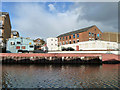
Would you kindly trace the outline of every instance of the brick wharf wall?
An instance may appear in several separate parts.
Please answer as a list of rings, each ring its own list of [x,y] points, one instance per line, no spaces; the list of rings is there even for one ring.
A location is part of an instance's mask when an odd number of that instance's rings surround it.
[[[118,42],[120,43],[120,38],[119,40],[120,32],[119,34],[116,32],[104,32],[103,35],[103,40],[105,41]]]
[[[89,41],[90,38],[95,40],[95,38],[100,39],[101,41],[102,37],[102,32],[95,26],[93,26],[93,27],[89,29],[89,30],[84,32],[78,33],[75,34],[75,38],[73,38],[73,34],[68,36],[65,36],[64,35],[64,39],[63,41],[63,37],[59,37],[58,38],[58,43],[59,45],[63,45],[68,43],[69,44],[71,43],[69,42],[70,40],[72,45],[74,42],[74,40],[76,44],[78,39],[80,41],[78,42]],[[92,33],[89,37],[89,32],[94,33],[94,36],[92,36]],[[101,34],[100,37],[97,37],[97,34]],[[77,34],[79,34],[79,37],[77,37]],[[68,37],[71,36],[71,39]],[[67,39],[65,38],[67,37]],[[59,39],[61,38],[61,40]],[[67,40],[67,43],[66,42]],[[64,43],[63,44],[63,42],[64,42]],[[62,44],[60,44],[60,43],[61,43]]]

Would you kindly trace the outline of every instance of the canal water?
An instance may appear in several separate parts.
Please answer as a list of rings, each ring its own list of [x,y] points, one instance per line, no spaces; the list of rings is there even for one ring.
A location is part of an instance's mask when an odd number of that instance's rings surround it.
[[[119,88],[118,78],[119,66],[120,64],[105,64],[101,65],[2,65],[2,87],[5,88]]]

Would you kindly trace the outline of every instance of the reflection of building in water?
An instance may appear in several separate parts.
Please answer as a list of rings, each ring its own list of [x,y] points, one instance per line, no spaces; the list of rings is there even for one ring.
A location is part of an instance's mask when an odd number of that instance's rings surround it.
[[[11,38],[15,38],[19,37],[19,32],[15,31],[11,31]]]

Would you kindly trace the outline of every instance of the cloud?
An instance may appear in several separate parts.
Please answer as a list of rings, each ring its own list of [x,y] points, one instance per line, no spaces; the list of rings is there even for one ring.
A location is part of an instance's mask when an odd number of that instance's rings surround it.
[[[108,31],[108,30],[109,29],[110,32],[111,31],[113,31],[113,29],[110,29],[109,28],[110,27],[112,26],[113,27],[116,32],[118,28],[118,23],[117,25],[118,21],[118,3],[116,2],[107,2],[107,3],[105,2],[103,3],[79,3],[79,5],[83,7],[82,11],[84,14],[84,15],[79,17],[79,20],[84,19],[89,20],[87,21],[92,21],[99,22],[103,24],[103,26],[108,26],[108,27],[108,29],[105,29]]]
[[[56,10],[53,4],[49,4],[48,6],[50,11],[55,11]]]
[[[47,10],[46,9],[45,4],[23,3],[21,4],[17,4],[14,11],[15,12],[14,14],[15,18],[13,18],[13,21],[12,21],[15,28],[17,30],[20,32],[21,36],[26,37],[36,38],[40,37],[41,38],[56,37],[61,34],[75,30],[93,25],[97,25],[100,30],[105,31],[117,31],[115,24],[117,24],[116,19],[116,15],[110,15],[106,15],[108,11],[109,12],[109,14],[111,14],[114,12],[113,14],[117,14],[116,13],[112,7],[114,8],[114,6],[113,4],[109,4],[113,6],[105,7],[106,5],[107,4],[96,6],[98,5],[94,4],[93,5],[89,3],[90,4],[84,3],[75,3],[71,6],[66,11],[62,12],[58,11],[57,10],[54,6],[53,4],[49,4],[49,10],[52,11],[56,10],[57,12],[53,13],[51,13]],[[105,8],[110,8],[112,9],[110,10]],[[104,7],[104,8],[101,7],[105,6]],[[111,13],[110,12],[111,10]]]

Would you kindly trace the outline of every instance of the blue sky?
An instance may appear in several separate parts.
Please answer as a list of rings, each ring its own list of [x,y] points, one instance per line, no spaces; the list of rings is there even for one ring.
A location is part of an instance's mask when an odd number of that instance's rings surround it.
[[[2,11],[5,12],[9,12],[11,22],[12,26],[12,30],[16,30],[19,31],[20,35],[23,37],[31,37],[32,39],[39,38],[37,37],[45,39],[49,37],[56,37],[61,34],[64,33],[86,27],[93,25],[97,25],[97,26],[100,30],[104,32],[107,31],[113,31],[117,32],[118,30],[118,8],[117,3],[104,3],[106,2],[101,3],[97,3],[91,2],[92,3],[72,2],[30,2],[3,2],[2,5]]]

